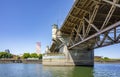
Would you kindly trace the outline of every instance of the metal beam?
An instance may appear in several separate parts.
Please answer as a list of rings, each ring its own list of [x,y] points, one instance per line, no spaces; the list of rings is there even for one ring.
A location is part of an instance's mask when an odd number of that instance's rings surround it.
[[[74,43],[72,39],[70,39],[70,41],[74,46]]]
[[[91,27],[90,23],[91,24],[92,24],[96,16],[98,11],[99,6],[98,3],[95,7],[93,12],[89,20],[89,22],[88,26],[86,30],[85,36],[83,37],[87,37],[88,33],[89,34]]]
[[[89,19],[83,18],[95,29],[98,33],[99,31],[99,30],[95,25],[90,23],[91,22],[87,20]]]
[[[114,0],[114,3],[113,1],[114,4],[113,4],[112,5],[112,6],[104,22],[100,30],[102,30],[108,23],[114,12],[116,8],[116,6],[114,5],[115,3],[118,3],[119,0]]]
[[[95,41],[95,45],[100,46],[100,44],[98,40],[98,38],[99,38],[101,37],[96,37]],[[99,43],[99,44],[98,45],[98,43]]]
[[[105,33],[104,36],[103,40],[101,41],[100,45],[101,47],[107,37],[108,33]]]
[[[116,40],[118,41],[120,38],[120,34],[119,34]]]
[[[69,44],[70,45],[71,41],[73,45],[74,44],[73,39],[72,41],[73,35],[73,34],[75,27],[74,27],[70,35]]]
[[[83,20],[78,17],[70,14],[70,18],[71,17],[74,19],[76,19],[80,21],[81,20]]]
[[[91,39],[96,37],[97,36],[101,34],[114,28],[120,26],[120,21],[118,21],[118,22],[112,25],[111,25],[104,29],[99,31],[99,32],[96,33],[85,39],[69,47],[69,49],[70,49],[78,45]]]
[[[116,5],[115,6],[120,8],[120,4],[115,3],[108,0],[101,0],[112,5]]]
[[[112,41],[113,42],[115,41],[108,35],[107,34],[108,39]]]
[[[67,22],[72,24],[73,25],[77,25],[79,24],[75,24],[75,23],[68,20]]]
[[[93,0],[87,0],[87,2],[84,6],[84,8],[90,7],[88,6],[93,3],[95,3],[91,1]]]
[[[87,13],[89,12],[83,9],[84,8],[79,8],[75,6],[73,7],[79,11],[85,11],[83,12]]]
[[[114,40],[116,41],[117,36],[116,33],[116,28],[114,28]]]
[[[108,32],[105,32],[103,39],[101,41],[99,46],[98,43],[100,41],[95,41],[95,42],[97,46],[94,47],[96,48],[101,47],[109,45],[116,43],[118,43],[120,40],[118,38],[120,37],[120,33],[117,38],[117,35],[116,28],[112,29],[112,30]],[[113,32],[114,36],[113,38],[110,36],[108,35],[112,32],[111,31],[113,31],[112,34]],[[110,41],[106,43],[105,40],[108,38]],[[117,41],[117,39],[118,39],[118,40]]]
[[[97,13],[98,16],[101,16],[106,17],[108,15],[104,13]],[[116,15],[114,14],[111,16],[120,18],[120,15]]]
[[[83,40],[82,36],[78,34],[81,32],[82,28],[82,20],[78,26],[78,27],[77,31],[75,28],[76,34],[77,32],[75,39],[75,41],[78,40],[78,36]]]
[[[95,2],[95,3],[99,3],[99,1],[97,0],[91,0]]]
[[[77,34],[80,38],[82,40],[83,40],[82,35],[81,37],[81,33],[80,35],[78,30],[77,32],[76,28],[75,30]]]
[[[84,19],[82,23],[83,29],[82,28],[83,39],[85,35],[85,23]]]
[[[101,46],[95,47],[94,48],[94,49],[103,47],[108,46],[114,44],[120,43],[120,41],[117,41],[117,42],[106,44]]]

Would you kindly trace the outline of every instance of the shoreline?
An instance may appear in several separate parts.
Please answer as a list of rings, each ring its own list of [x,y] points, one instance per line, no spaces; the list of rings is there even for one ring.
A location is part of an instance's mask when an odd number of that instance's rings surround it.
[[[42,60],[10,60],[6,59],[4,60],[0,60],[0,64],[4,64],[13,63],[19,63],[30,64],[28,63],[35,64],[42,64]]]
[[[0,60],[0,64],[4,64],[13,63],[19,63],[30,64],[28,63],[37,64],[42,64],[42,60],[25,60],[27,59],[21,60],[10,60],[6,59],[4,60]],[[94,61],[94,64],[117,64],[115,63],[119,64],[120,62],[120,61]]]
[[[120,61],[106,61],[102,62],[98,61],[94,61],[95,64],[114,64],[118,63],[116,64],[120,63]]]

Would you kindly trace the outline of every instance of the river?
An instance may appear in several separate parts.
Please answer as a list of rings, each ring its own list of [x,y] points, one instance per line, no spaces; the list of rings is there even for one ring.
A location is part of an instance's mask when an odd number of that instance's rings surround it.
[[[96,65],[92,68],[93,67],[60,67],[54,66],[48,67],[50,66],[44,66],[41,64],[0,64],[0,77],[120,77],[120,64],[94,64]]]

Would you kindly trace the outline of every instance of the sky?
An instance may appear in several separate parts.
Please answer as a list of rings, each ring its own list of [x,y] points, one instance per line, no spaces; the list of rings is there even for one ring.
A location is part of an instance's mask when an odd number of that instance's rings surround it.
[[[0,51],[5,51],[3,50],[8,49],[14,54],[22,54],[26,52],[33,53],[35,52],[36,48],[36,42],[41,42],[41,52],[44,53],[46,46],[51,44],[52,40],[51,38],[52,26],[54,24],[58,24],[59,28],[60,28],[68,13],[72,6],[74,2],[74,0],[0,0]],[[108,47],[97,49],[95,51],[95,55],[104,56],[115,58],[120,58],[120,44],[116,44],[118,45],[113,45]]]

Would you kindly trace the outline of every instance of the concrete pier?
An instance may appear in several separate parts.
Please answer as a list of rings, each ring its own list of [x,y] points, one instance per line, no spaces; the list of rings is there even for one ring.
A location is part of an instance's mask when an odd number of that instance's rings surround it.
[[[50,65],[57,66],[94,66],[94,50],[87,50],[89,49],[85,50],[81,50],[77,49],[67,50],[66,48],[68,47],[64,46],[62,47],[64,48],[62,48],[64,52],[63,54],[65,55],[58,55],[61,53],[55,54],[53,55],[55,56],[47,55],[45,56],[47,57],[43,56],[43,62],[42,60],[43,64],[44,65],[46,65],[49,66],[47,65],[52,66]]]

